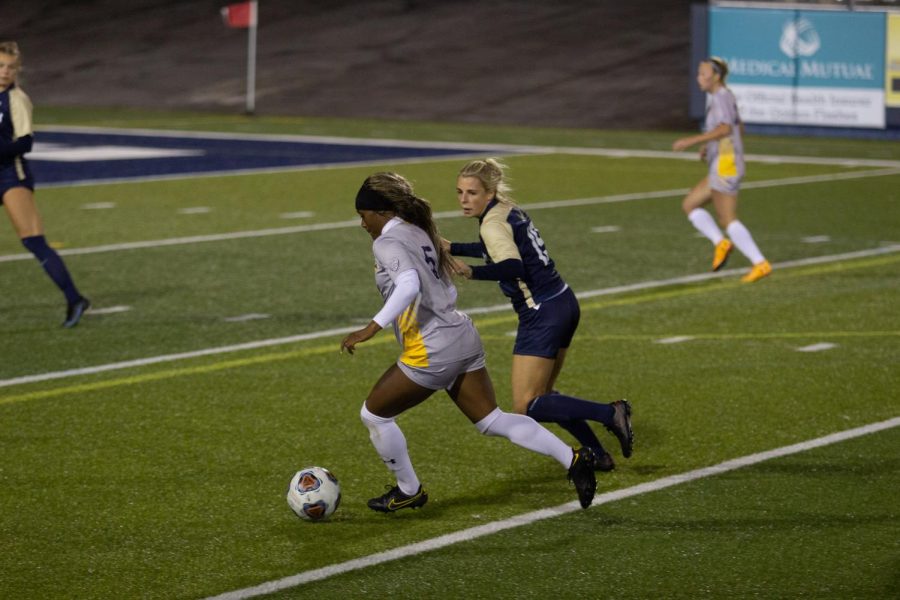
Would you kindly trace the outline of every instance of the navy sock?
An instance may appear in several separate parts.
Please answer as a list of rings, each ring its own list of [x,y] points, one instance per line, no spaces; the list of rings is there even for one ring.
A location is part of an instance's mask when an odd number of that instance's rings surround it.
[[[536,397],[528,407],[527,414],[537,421],[562,423],[566,421],[579,420],[590,420],[599,422],[611,427],[615,411],[612,405],[585,400],[555,392]]]
[[[81,295],[76,288],[62,259],[47,243],[44,236],[25,237],[21,240],[24,247],[30,251],[40,262],[45,271],[51,279],[64,294],[69,305],[81,299]]]
[[[561,421],[557,424],[567,431],[577,439],[581,446],[589,447],[601,454],[606,454],[606,451],[588,423],[583,420]]]

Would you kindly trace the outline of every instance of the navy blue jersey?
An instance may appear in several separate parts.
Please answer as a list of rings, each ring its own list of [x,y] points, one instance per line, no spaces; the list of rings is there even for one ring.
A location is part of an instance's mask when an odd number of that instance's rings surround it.
[[[23,181],[29,176],[28,166],[23,154],[31,150],[32,130],[32,104],[27,95],[15,85],[12,85],[0,93],[0,170],[12,169],[15,179]]]
[[[501,290],[511,301],[514,309],[519,313],[535,307],[563,292],[568,287],[555,268],[554,264],[538,231],[525,211],[512,204],[492,200],[479,219],[480,224],[479,233],[485,261],[489,264],[498,264],[509,260],[520,261],[522,267],[515,277],[505,278],[500,274],[498,282]]]

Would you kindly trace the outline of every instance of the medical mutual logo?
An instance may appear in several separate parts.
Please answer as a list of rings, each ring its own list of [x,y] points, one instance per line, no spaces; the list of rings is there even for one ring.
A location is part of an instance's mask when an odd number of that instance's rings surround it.
[[[804,18],[788,21],[783,27],[779,46],[782,52],[788,57],[792,59],[802,56],[807,57],[814,55],[819,49],[821,45],[819,36],[812,23],[808,20]]]
[[[823,46],[822,39],[811,21],[805,17],[787,21],[783,25],[778,49],[788,58],[759,59],[733,56],[728,58],[731,75],[754,77],[764,77],[776,79],[801,80],[856,81],[874,82],[877,80],[872,63],[843,60],[818,60],[813,58]]]
[[[883,14],[830,11],[712,7],[710,11],[709,54],[725,57],[729,65],[729,86],[737,97],[744,122],[778,123],[881,128],[885,126],[884,97],[885,20]]]

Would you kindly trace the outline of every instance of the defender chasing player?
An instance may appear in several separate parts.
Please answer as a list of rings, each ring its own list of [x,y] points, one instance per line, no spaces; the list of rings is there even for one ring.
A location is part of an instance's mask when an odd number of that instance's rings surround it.
[[[454,258],[451,264],[457,274],[470,279],[496,281],[519,317],[511,371],[514,411],[539,421],[556,423],[573,435],[581,444],[594,450],[594,470],[609,471],[615,468],[614,460],[601,443],[587,421],[599,422],[618,438],[624,458],[632,455],[631,405],[625,400],[602,403],[563,394],[554,388],[580,320],[580,306],[574,293],[557,271],[545,244],[528,214],[515,204],[510,195],[511,190],[505,179],[505,165],[493,158],[470,161],[459,171],[455,190],[464,215],[479,221],[479,241],[467,243],[442,241],[444,249],[452,255],[485,259],[488,264],[471,266]]]

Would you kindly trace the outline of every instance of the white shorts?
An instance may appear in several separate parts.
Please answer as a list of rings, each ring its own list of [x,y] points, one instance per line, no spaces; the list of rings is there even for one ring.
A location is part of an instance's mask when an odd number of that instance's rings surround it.
[[[710,187],[713,190],[730,195],[735,196],[737,195],[740,187],[740,182],[742,178],[738,176],[732,177],[724,177],[710,173],[708,178]]]
[[[461,374],[484,368],[486,364],[485,355],[483,351],[478,354],[455,362],[421,368],[410,366],[398,361],[397,365],[406,376],[415,383],[425,388],[434,390],[447,389],[451,388]]]

